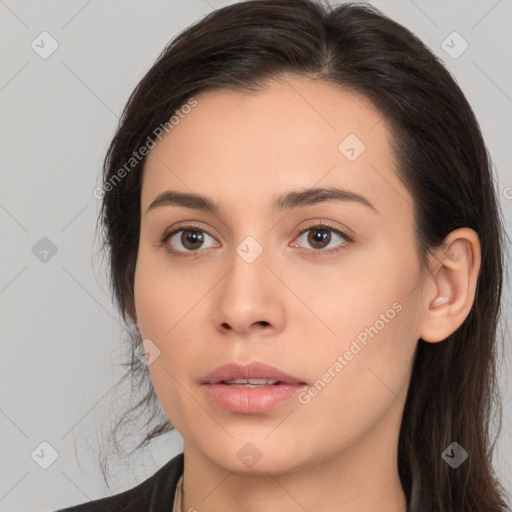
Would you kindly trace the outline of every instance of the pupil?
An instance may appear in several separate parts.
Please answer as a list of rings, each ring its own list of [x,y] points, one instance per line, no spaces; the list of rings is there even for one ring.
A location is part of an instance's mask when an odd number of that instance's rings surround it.
[[[316,229],[312,231],[311,232],[310,238],[309,242],[310,242],[312,246],[316,247],[317,244],[323,245],[321,243],[327,241],[327,244],[330,240],[330,234],[329,230],[323,229]]]

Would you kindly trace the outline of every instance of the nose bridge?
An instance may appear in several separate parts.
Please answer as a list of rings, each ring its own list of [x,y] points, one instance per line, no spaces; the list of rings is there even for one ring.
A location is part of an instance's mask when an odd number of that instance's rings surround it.
[[[220,284],[215,303],[216,310],[215,315],[218,326],[227,324],[232,328],[240,332],[246,332],[254,323],[281,327],[281,321],[284,316],[283,304],[280,300],[280,295],[276,287],[279,283],[272,284],[273,274],[268,269],[269,260],[267,252],[259,241],[253,236],[247,236],[235,247],[229,261],[230,269]]]
[[[265,274],[269,272],[266,266],[268,262],[267,251],[264,250],[263,243],[258,242],[254,236],[249,235],[242,240],[235,248],[230,258],[230,271],[226,277],[224,295],[234,294],[240,304],[248,299],[257,300],[260,296],[265,294],[264,286],[267,280]]]

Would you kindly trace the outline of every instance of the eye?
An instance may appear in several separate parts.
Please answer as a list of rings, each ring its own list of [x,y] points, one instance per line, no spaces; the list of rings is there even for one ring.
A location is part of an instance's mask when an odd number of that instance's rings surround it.
[[[164,233],[160,243],[166,244],[167,249],[171,252],[179,256],[192,256],[201,249],[212,247],[220,245],[215,239],[199,226],[193,225],[186,225],[168,232]]]
[[[186,257],[195,256],[202,249],[221,246],[202,226],[196,225],[187,225],[165,232],[161,239],[161,245],[166,245],[166,250],[174,255]],[[313,254],[317,253],[336,253],[344,249],[348,245],[353,242],[353,238],[348,235],[339,229],[327,223],[321,222],[317,222],[302,230],[296,239],[302,244],[309,244],[313,249]],[[293,241],[291,247],[298,247],[297,242]],[[329,244],[334,244],[334,247],[329,248]]]
[[[305,243],[310,245],[316,252],[326,252],[324,253],[338,252],[344,248],[354,240],[351,237],[339,229],[326,223],[317,223],[302,230],[296,240],[298,240],[303,244]],[[291,245],[296,247],[296,241]],[[334,244],[329,248],[330,243]]]

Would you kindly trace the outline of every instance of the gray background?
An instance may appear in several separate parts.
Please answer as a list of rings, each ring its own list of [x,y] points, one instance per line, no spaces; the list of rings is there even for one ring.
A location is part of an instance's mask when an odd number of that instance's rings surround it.
[[[97,256],[98,244],[94,234],[99,201],[93,196],[105,151],[113,134],[120,113],[130,93],[170,38],[213,9],[233,2],[207,0],[168,1],[0,0],[0,36],[2,40],[2,66],[0,72],[2,165],[0,212],[2,230],[0,292],[2,315],[0,436],[0,511],[48,511],[108,495],[96,461],[102,436],[108,431],[110,412],[120,413],[126,404],[122,395],[113,398],[110,390],[121,374],[119,363],[126,354],[119,318],[112,305],[104,271]],[[381,0],[372,3],[417,34],[443,60],[464,91],[476,113],[494,161],[508,233],[512,217],[511,128],[512,122],[511,36],[512,0],[457,1]],[[123,491],[153,474],[167,460],[182,449],[182,439],[175,433],[156,440],[148,449],[118,464],[113,458],[111,493]],[[512,391],[508,374],[511,358],[510,341],[501,374],[504,420],[496,461],[497,472],[508,489],[512,489]],[[32,250],[35,245],[46,236],[58,250],[43,263]],[[59,43],[56,52],[44,59],[30,46],[35,39],[39,52],[51,49],[50,40],[38,37],[45,30]],[[464,53],[454,58],[463,43],[458,39],[445,39],[456,30],[470,45]],[[50,462],[52,450],[42,442],[50,443],[58,458],[45,470],[39,465]],[[510,294],[507,288],[505,312],[510,319]],[[451,56],[442,48],[445,40],[453,47]]]

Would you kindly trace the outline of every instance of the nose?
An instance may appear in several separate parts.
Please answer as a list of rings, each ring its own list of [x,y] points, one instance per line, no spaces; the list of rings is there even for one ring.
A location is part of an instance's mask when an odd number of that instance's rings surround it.
[[[286,289],[282,282],[275,277],[275,269],[269,269],[265,251],[252,262],[248,262],[234,250],[231,268],[216,288],[216,293],[213,299],[215,304],[214,319],[217,329],[224,335],[242,336],[263,335],[274,335],[284,330],[285,312]]]

